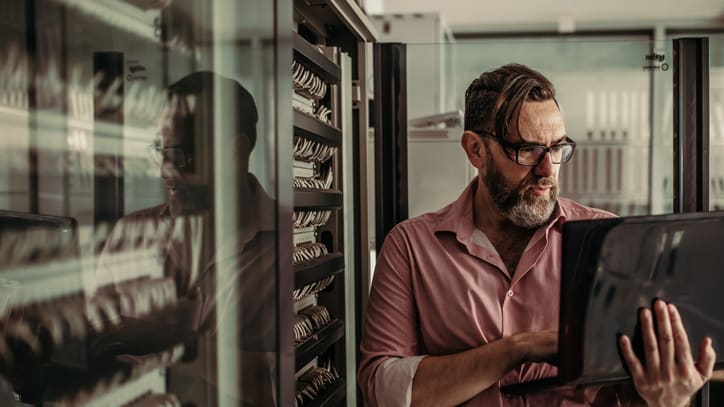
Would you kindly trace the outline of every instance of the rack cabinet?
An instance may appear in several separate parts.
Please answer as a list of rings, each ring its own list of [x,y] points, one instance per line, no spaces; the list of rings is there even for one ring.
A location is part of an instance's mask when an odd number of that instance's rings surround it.
[[[358,291],[363,268],[367,268],[366,253],[366,207],[359,203],[366,202],[365,190],[359,180],[364,178],[366,161],[364,137],[367,133],[367,110],[365,73],[368,60],[366,43],[374,40],[374,33],[369,22],[355,3],[328,1],[311,4],[304,1],[294,1],[293,59],[294,100],[293,128],[295,160],[294,168],[295,182],[294,202],[295,220],[294,239],[297,248],[305,249],[316,244],[325,246],[316,256],[295,264],[295,289],[334,277],[334,282],[311,298],[297,298],[294,307],[298,314],[311,307],[323,307],[330,315],[328,322],[295,347],[295,367],[298,376],[315,365],[328,365],[340,379],[326,385],[313,402],[317,405],[357,405],[356,374],[360,307]],[[315,225],[313,230],[302,228],[308,225],[297,223],[300,213],[328,211],[326,221]],[[325,188],[302,188],[306,184],[297,178],[309,177],[325,178]],[[305,100],[306,88],[320,82],[324,82],[328,91]],[[304,159],[308,149],[321,154],[325,160]],[[316,115],[320,110],[328,116]],[[327,155],[325,149],[334,152]]]

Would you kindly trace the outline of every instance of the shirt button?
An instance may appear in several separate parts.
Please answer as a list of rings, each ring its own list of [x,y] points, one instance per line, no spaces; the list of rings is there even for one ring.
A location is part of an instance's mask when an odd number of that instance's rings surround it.
[[[512,297],[514,294],[515,293],[511,290],[508,290],[506,294],[508,297]]]

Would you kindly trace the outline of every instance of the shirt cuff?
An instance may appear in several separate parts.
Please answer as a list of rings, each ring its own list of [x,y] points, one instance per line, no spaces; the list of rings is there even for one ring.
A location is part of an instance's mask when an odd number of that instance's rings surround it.
[[[412,386],[418,365],[425,356],[425,355],[399,358],[390,358],[383,362],[378,368],[375,374],[375,396],[378,407],[397,406],[410,406],[411,402]]]

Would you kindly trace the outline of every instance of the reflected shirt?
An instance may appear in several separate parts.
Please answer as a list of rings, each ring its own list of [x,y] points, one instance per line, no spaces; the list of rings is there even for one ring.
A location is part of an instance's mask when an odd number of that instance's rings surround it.
[[[524,251],[514,273],[509,273],[500,256],[483,232],[476,228],[473,219],[473,198],[479,181],[476,177],[456,201],[438,211],[401,222],[387,236],[378,257],[369,299],[361,345],[361,361],[359,369],[359,384],[367,401],[372,405],[409,405],[414,374],[421,359],[428,355],[441,356],[462,352],[513,334],[558,328],[562,238],[562,226],[565,221],[614,217],[609,212],[584,206],[571,200],[560,198],[549,222],[536,230]],[[532,399],[501,394],[500,387],[557,375],[556,368],[544,363],[525,363],[508,373],[498,382],[463,404],[470,406],[560,405],[561,400]]]
[[[274,215],[275,204],[254,176],[249,174],[249,206],[244,213],[239,213],[241,226],[224,234],[213,229],[223,222],[234,224],[225,218],[211,225],[209,213],[203,213],[172,217],[167,203],[135,212],[121,218],[114,227],[101,254],[96,272],[96,287],[121,287],[126,281],[142,279],[156,280],[164,278],[173,279],[177,297],[193,296],[196,287],[200,287],[203,301],[202,321],[206,321],[204,329],[216,334],[218,324],[225,323],[239,328],[238,338],[242,349],[257,351],[276,351],[276,306],[275,302],[276,238]],[[211,240],[224,236],[212,246]]]
[[[127,290],[128,279],[144,282],[172,279],[178,297],[193,297],[198,287],[201,295],[200,320],[202,324],[196,346],[189,344],[193,360],[173,365],[166,373],[169,388],[182,402],[204,406],[210,395],[218,392],[234,404],[260,406],[276,405],[276,370],[278,346],[276,295],[276,258],[275,201],[268,196],[254,175],[249,174],[248,206],[235,214],[240,217],[237,222],[227,218],[215,219],[207,213],[173,217],[165,204],[132,213],[120,219],[114,227],[105,246],[96,271],[96,281],[101,293],[105,290]],[[218,357],[224,357],[239,370],[239,380],[231,385],[221,386],[214,366],[220,363]]]

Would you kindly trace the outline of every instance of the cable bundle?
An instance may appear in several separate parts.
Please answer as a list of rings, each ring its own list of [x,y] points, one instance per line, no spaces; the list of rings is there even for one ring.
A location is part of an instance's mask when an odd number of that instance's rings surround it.
[[[60,297],[44,302],[14,307],[4,315],[0,324],[0,365],[11,366],[24,365],[30,359],[42,359],[50,357],[55,350],[71,342],[85,340],[89,335],[96,334],[115,328],[121,323],[121,316],[125,316],[137,318],[165,308],[176,303],[176,285],[171,277],[154,280],[147,279],[132,281],[99,291],[91,300],[87,300],[80,294]]]
[[[293,184],[294,188],[321,189],[331,189],[334,177],[331,167],[329,167],[318,177],[294,177]]]
[[[313,226],[315,227],[324,225],[328,222],[332,212],[331,210],[314,210],[310,211],[293,211],[293,226],[296,228],[303,228]]]
[[[321,243],[313,242],[315,243],[307,243],[299,245],[294,248],[293,259],[294,265],[302,262],[311,260],[327,255],[328,253],[327,247]]]
[[[329,386],[339,380],[339,375],[333,367],[329,366],[329,368],[317,367],[312,368],[297,379],[296,388],[295,407],[301,407],[316,400]]]
[[[318,305],[314,306],[308,307],[300,311],[295,317],[294,329],[295,345],[299,344],[319,330],[331,322],[331,316],[326,307]]]
[[[323,99],[327,92],[328,86],[326,82],[307,68],[296,61],[293,61],[292,65],[293,71],[292,75],[294,91],[312,99],[317,100]]]
[[[334,276],[330,276],[323,279],[307,285],[301,288],[293,290],[293,300],[298,301],[303,298],[310,295],[316,294],[321,291],[330,286],[334,280]]]
[[[294,139],[293,155],[296,160],[312,162],[325,162],[332,158],[337,153],[337,147],[323,144],[303,137],[295,136]]]

